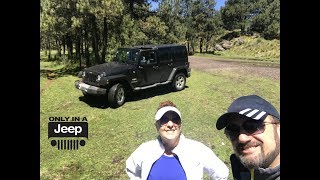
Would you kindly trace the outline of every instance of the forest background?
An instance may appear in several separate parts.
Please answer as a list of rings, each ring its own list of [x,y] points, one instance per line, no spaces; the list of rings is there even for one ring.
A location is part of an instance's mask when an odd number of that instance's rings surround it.
[[[228,0],[220,10],[215,10],[216,2],[212,0],[152,0],[158,3],[158,8],[152,8],[151,1],[143,0],[61,0],[57,1],[53,0],[41,0],[40,9],[40,49],[49,60],[63,60],[80,63],[80,65],[90,66],[110,61],[118,47],[130,46],[148,44],[169,44],[174,43],[186,45],[190,56],[196,53],[207,53],[219,55],[216,46],[224,40],[230,40],[242,36],[260,37],[259,41],[268,40],[277,42],[280,38],[280,0]],[[270,55],[279,61],[280,53]],[[268,50],[276,48],[271,46]]]

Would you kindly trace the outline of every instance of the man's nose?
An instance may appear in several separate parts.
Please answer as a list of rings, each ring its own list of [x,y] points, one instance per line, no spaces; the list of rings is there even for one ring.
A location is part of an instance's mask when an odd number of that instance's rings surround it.
[[[250,140],[251,140],[252,136],[248,134],[245,130],[242,129],[240,132],[239,136],[238,137],[239,142],[245,143],[246,142]]]
[[[173,124],[175,124],[171,121],[173,120],[169,120],[167,124],[168,127],[173,127]]]

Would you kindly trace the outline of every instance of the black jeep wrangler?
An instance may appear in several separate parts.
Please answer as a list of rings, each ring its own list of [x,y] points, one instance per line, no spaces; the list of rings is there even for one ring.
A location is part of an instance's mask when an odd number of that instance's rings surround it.
[[[174,91],[179,91],[185,89],[186,80],[191,74],[191,70],[189,66],[187,51],[185,46],[176,44],[164,44],[162,45],[150,45],[136,46],[128,48],[119,48],[116,53],[116,55],[110,62],[86,68],[78,73],[78,77],[82,79],[75,81],[75,87],[83,92],[84,97],[88,97],[94,95],[99,95],[106,96],[111,107],[118,107],[124,104],[125,102],[126,95],[131,92],[154,87],[171,83]]]

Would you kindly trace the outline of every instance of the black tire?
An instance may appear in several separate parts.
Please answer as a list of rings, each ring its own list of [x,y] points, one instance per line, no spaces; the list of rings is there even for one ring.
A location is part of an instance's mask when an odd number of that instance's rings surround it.
[[[122,106],[125,102],[125,90],[123,86],[121,86],[123,85],[119,83],[114,85],[109,89],[108,96],[108,101],[111,107],[117,108],[118,107]]]
[[[82,92],[84,97],[87,99],[93,98],[94,96],[94,95],[86,93],[87,92]]]
[[[186,81],[186,77],[183,73],[180,73],[176,74],[174,79],[172,83],[173,90],[176,91],[180,91],[184,89],[185,87]]]

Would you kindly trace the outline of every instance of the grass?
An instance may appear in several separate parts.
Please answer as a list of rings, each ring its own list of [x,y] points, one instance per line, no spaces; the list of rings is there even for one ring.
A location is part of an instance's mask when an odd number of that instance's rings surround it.
[[[57,179],[128,179],[125,170],[125,161],[129,156],[141,143],[155,138],[157,134],[154,124],[154,114],[159,103],[165,100],[171,100],[176,104],[182,113],[182,132],[188,137],[202,142],[212,149],[229,167],[231,180],[231,169],[229,159],[232,149],[229,142],[221,131],[216,130],[215,125],[216,119],[225,112],[227,108],[234,99],[240,96],[254,93],[262,96],[269,100],[280,111],[280,82],[269,78],[254,77],[250,75],[241,75],[224,71],[217,73],[209,73],[193,70],[191,76],[187,81],[187,87],[181,92],[171,92],[165,87],[139,92],[132,97],[122,106],[116,109],[109,108],[107,104],[100,100],[92,101],[85,101],[82,97],[82,93],[74,88],[74,81],[79,79],[72,74],[64,74],[49,81],[45,76],[40,76],[40,175],[40,179],[46,180]],[[50,145],[50,139],[48,139],[48,127],[49,117],[86,117],[88,121],[88,128],[89,137],[85,146],[75,150],[58,150]],[[55,70],[63,72],[63,66],[49,62],[40,62],[40,68]]]

